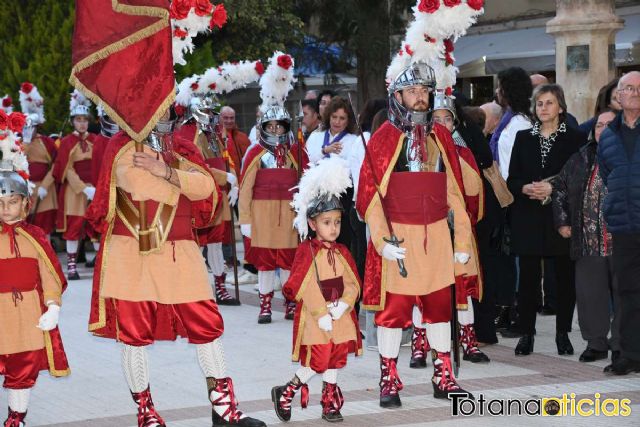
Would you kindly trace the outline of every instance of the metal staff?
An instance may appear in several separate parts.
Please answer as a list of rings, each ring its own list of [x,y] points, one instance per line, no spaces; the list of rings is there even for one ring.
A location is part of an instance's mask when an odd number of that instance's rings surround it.
[[[297,160],[298,164],[297,173],[298,182],[300,181],[302,172],[302,152],[301,152],[304,139],[302,135],[301,127],[300,123],[303,117],[303,111],[301,101],[299,101],[299,108],[298,113],[296,116],[295,125],[296,123],[297,149]]]
[[[400,248],[400,244],[404,242],[404,239],[399,239],[395,234],[382,194],[381,194],[379,185],[380,181],[377,176],[372,159],[369,153],[366,141],[364,137],[363,132],[353,105],[350,93],[347,93],[351,110],[354,115],[356,124],[365,153],[365,157],[372,172],[375,187],[377,194],[379,197],[384,217],[390,233],[390,238],[383,238],[384,242]],[[397,259],[398,266],[400,275],[405,278],[409,275],[404,264],[404,260],[401,259]]]
[[[455,282],[451,286],[451,308],[452,312],[451,329],[452,352],[454,361],[454,374],[457,378],[460,364],[459,341],[457,310],[456,295],[456,287]],[[449,226],[452,245],[452,249],[454,246],[455,235],[454,218],[454,214],[453,210],[449,210],[447,217],[447,221]]]
[[[234,211],[233,206],[229,202],[230,215],[231,231],[231,238],[232,242],[231,247],[233,263],[234,282],[235,296],[236,301],[240,304],[239,286],[238,271],[238,264],[236,244],[235,233],[235,226]],[[230,173],[230,156],[226,147],[223,141],[220,141],[221,135],[220,136],[214,127],[214,134],[218,142],[222,142],[223,156],[224,161],[225,159],[225,168],[227,173]],[[227,155],[223,155],[226,151]]]

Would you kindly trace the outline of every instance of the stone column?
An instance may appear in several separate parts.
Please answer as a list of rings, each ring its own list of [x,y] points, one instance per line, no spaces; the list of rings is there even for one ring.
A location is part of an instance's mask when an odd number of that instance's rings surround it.
[[[615,14],[615,0],[556,0],[556,16],[547,23],[547,32],[555,37],[556,45],[556,80],[564,89],[569,112],[581,122],[591,117],[599,89],[615,77],[615,66],[613,62],[615,51],[615,33],[624,26],[624,21]]]

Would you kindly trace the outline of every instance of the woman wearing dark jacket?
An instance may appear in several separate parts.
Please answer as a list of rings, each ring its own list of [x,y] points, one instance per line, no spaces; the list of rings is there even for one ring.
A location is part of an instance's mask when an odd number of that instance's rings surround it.
[[[520,280],[518,296],[519,328],[523,334],[515,350],[515,355],[528,355],[533,351],[536,316],[536,312],[541,296],[542,259],[546,256],[555,258],[557,293],[556,342],[559,354],[573,354],[573,348],[568,338],[575,302],[574,267],[569,255],[569,241],[558,233],[554,224],[552,207],[549,203],[552,190],[551,181],[559,173],[566,162],[586,141],[585,135],[578,130],[567,126],[565,122],[566,104],[561,86],[552,84],[539,86],[533,93],[534,128],[517,132],[509,168],[508,186],[515,199],[511,209],[512,252],[519,256]]]
[[[555,225],[561,235],[570,238],[570,256],[576,263],[576,295],[579,323],[582,336],[587,342],[587,347],[580,357],[580,362],[589,362],[607,358],[609,346],[613,351],[612,360],[619,351],[619,316],[617,312],[618,305],[616,288],[618,283],[613,279],[612,250],[611,236],[607,229],[602,210],[606,189],[598,172],[597,155],[597,146],[602,132],[615,117],[615,111],[607,110],[597,115],[593,136],[590,142],[571,157],[553,183],[553,208]],[[614,315],[612,322],[610,315],[610,300],[613,295]],[[606,339],[611,328],[611,340]]]

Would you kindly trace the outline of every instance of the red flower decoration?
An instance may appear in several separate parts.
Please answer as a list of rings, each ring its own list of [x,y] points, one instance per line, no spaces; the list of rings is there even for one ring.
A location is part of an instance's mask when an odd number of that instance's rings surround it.
[[[290,55],[284,54],[277,57],[277,65],[286,70],[287,70],[293,65],[293,61]]]
[[[454,45],[452,39],[445,39],[444,42],[445,51],[448,53],[453,52],[454,50]]]
[[[183,39],[187,37],[188,36],[188,32],[185,30],[179,27],[176,27],[174,30],[173,36],[178,38]]]
[[[197,90],[199,87],[198,83],[196,82],[195,82],[191,84],[190,87],[193,91]]]
[[[210,28],[213,29],[214,27],[221,28],[226,24],[227,20],[227,13],[225,9],[223,4],[218,4],[213,12],[212,17],[210,23]]]
[[[451,87],[447,87],[445,90],[445,95],[450,96],[452,95],[452,89]]]
[[[215,90],[217,86],[215,82],[208,85],[208,86],[211,90]]]
[[[21,132],[23,128],[26,123],[26,117],[23,113],[19,112],[14,112],[8,116],[8,126],[11,131],[16,133]]]
[[[484,0],[467,0],[467,2],[468,6],[475,10],[479,10],[482,9],[484,2]]]
[[[29,82],[23,82],[21,86],[21,91],[26,94],[30,93],[33,88],[33,84],[32,84]]]
[[[7,108],[11,106],[12,104],[12,100],[11,98],[7,96],[6,98],[3,98],[2,102],[2,106],[5,108]]]
[[[405,51],[411,56],[413,56],[414,51],[411,48],[409,44],[405,44]]]
[[[194,0],[194,5],[196,15],[201,16],[206,16],[210,15],[213,10],[213,6],[210,2],[209,0]]]
[[[4,110],[0,110],[0,130],[5,130],[8,128],[9,124],[9,118],[5,111]]]
[[[186,112],[186,108],[183,106],[178,104],[174,104],[174,110],[177,116],[180,117],[184,116],[184,115]]]
[[[459,5],[461,2],[461,0],[443,0],[443,3],[448,7],[453,7]]]
[[[30,177],[28,173],[26,172],[27,171],[21,170],[16,172],[26,181],[28,181]]]
[[[437,11],[440,7],[440,0],[421,0],[419,4],[418,5],[418,9],[420,12],[427,13],[433,13]]]
[[[451,65],[455,62],[454,61],[452,57],[448,51],[446,54],[445,52],[445,61],[447,65]]]
[[[261,61],[256,61],[255,68],[256,73],[261,76],[263,73],[264,75],[265,70],[264,66]]]
[[[170,7],[170,17],[177,20],[181,20],[187,17],[190,10],[193,5],[192,0],[172,0]]]
[[[430,43],[435,43],[436,41],[436,39],[431,37],[426,34],[423,36],[425,37],[425,41],[429,42]]]

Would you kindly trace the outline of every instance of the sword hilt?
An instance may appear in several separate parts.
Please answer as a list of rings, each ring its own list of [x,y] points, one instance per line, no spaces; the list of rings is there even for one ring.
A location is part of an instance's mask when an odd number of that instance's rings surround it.
[[[383,240],[387,243],[400,248],[400,244],[404,242],[404,239],[399,240],[393,233],[389,238],[383,238]],[[401,277],[405,278],[409,275],[406,269],[404,264],[404,260],[400,259],[397,259],[397,262],[399,270]]]

